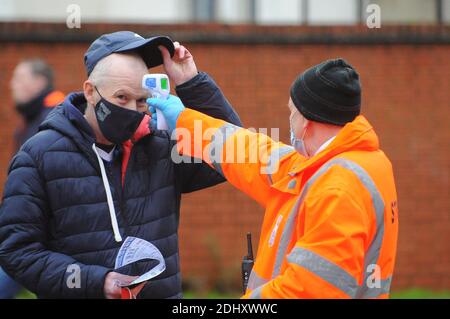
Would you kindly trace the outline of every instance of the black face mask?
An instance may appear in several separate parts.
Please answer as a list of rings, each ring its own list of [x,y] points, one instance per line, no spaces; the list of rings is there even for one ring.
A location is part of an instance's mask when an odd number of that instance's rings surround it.
[[[101,98],[94,108],[98,124],[101,131],[105,138],[109,141],[116,144],[120,144],[126,141],[132,137],[144,117],[144,113],[139,112],[126,109],[110,102],[103,98],[96,87],[95,88]]]

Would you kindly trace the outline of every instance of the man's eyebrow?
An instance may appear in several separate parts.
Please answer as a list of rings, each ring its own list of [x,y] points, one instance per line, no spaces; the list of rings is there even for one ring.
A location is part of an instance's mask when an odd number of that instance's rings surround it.
[[[143,89],[141,93],[142,93],[141,96],[146,97],[150,97],[150,92],[147,90]]]
[[[130,95],[134,97],[147,97],[149,96],[149,92],[148,91],[144,89],[137,91],[124,88],[120,88],[113,93],[113,95],[117,95],[119,93],[125,93]]]

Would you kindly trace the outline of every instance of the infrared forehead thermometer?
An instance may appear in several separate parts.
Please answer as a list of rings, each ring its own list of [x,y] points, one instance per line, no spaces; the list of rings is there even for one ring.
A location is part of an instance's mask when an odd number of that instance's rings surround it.
[[[161,99],[167,99],[170,93],[170,85],[168,76],[165,74],[146,74],[143,78],[142,83],[142,87],[150,92],[151,97]],[[156,109],[157,123],[157,130],[168,130],[168,126],[164,117],[162,113],[159,109]]]

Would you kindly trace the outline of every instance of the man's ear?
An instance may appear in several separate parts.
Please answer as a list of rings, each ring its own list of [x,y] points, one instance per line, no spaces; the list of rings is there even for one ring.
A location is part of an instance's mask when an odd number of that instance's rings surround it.
[[[97,104],[96,103],[95,90],[94,85],[90,80],[86,80],[83,85],[83,89],[85,98],[88,103],[88,104],[93,105]]]

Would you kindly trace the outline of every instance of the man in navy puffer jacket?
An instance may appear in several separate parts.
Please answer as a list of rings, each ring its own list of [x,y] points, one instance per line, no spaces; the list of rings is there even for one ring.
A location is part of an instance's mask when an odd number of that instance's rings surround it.
[[[146,94],[141,88],[140,80],[149,68],[164,62],[165,71],[176,86],[176,91],[184,104],[212,116],[240,125],[239,118],[212,79],[206,73],[198,73],[191,55],[183,46],[175,45],[165,37],[145,39],[131,32],[123,31],[101,36],[86,52],[85,62],[89,78],[84,84],[84,92],[69,94],[63,103],[54,109],[41,126],[39,132],[25,143],[11,162],[0,209],[0,264],[9,275],[42,298],[121,298],[118,283],[127,283],[153,266],[152,261],[146,261],[114,271],[115,258],[124,239],[129,236],[141,238],[155,245],[163,255],[166,266],[165,271],[145,285],[137,298],[182,298],[178,243],[178,229],[181,194],[198,190],[221,183],[225,180],[205,163],[174,163],[170,156],[175,143],[166,131],[157,130],[150,125],[149,133],[137,140],[132,135],[144,124],[154,123],[140,112],[146,108]],[[79,269],[79,285],[69,284],[74,269]]]

